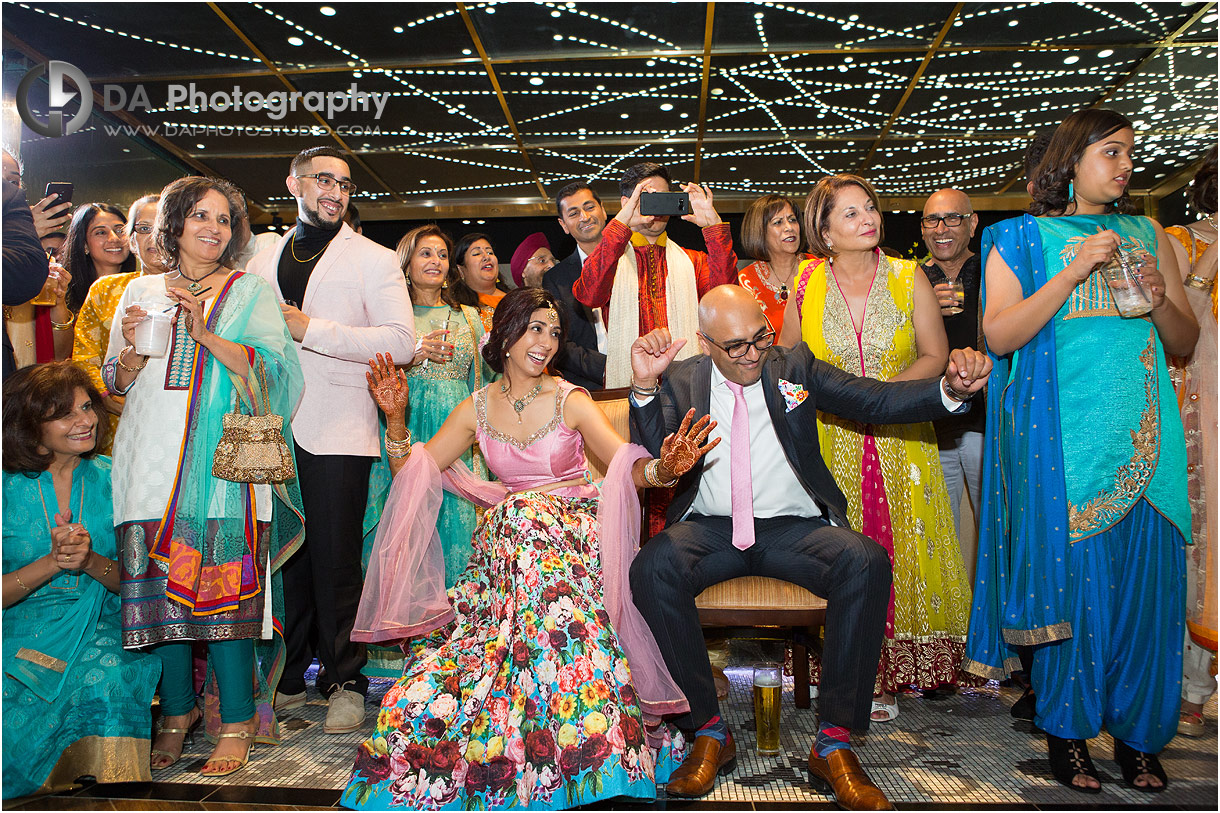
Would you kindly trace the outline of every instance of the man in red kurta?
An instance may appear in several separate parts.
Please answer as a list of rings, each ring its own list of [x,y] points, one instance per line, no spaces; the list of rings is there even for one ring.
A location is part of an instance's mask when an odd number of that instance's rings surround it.
[[[629,376],[629,346],[634,339],[656,328],[669,328],[676,338],[686,338],[693,352],[696,344],[694,335],[685,335],[670,309],[676,291],[682,306],[678,321],[685,321],[687,309],[692,324],[697,321],[695,311],[699,297],[715,286],[736,281],[737,258],[733,250],[730,229],[713,208],[711,192],[695,184],[684,184],[681,189],[690,196],[692,214],[682,218],[701,227],[708,252],[679,248],[689,262],[675,270],[694,279],[669,280],[673,256],[665,232],[669,217],[639,215],[639,201],[642,194],[669,191],[670,179],[665,167],[652,163],[641,163],[628,168],[620,182],[621,208],[617,216],[606,225],[599,245],[585,261],[581,275],[573,289],[576,298],[588,307],[601,309],[611,337],[624,328],[615,325],[611,316],[616,311],[611,303],[617,272],[632,264],[637,269],[638,321],[635,332],[622,338],[624,368]],[[621,262],[628,242],[632,245],[634,261]],[[623,386],[627,381],[611,384],[610,362],[608,358],[607,386]]]

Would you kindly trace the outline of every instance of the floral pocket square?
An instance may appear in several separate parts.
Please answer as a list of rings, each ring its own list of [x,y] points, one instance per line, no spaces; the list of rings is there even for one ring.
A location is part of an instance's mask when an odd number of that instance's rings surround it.
[[[784,397],[786,404],[786,411],[790,412],[802,403],[807,398],[808,393],[802,385],[790,382],[780,378],[778,384],[780,390]]]

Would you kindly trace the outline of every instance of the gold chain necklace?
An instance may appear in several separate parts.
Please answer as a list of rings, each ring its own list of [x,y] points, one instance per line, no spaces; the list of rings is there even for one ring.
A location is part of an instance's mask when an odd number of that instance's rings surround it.
[[[509,385],[507,381],[501,384],[500,390],[514,410],[516,412],[518,423],[522,423],[522,414],[525,408],[542,392],[543,383],[541,379],[536,386],[526,393],[526,395],[519,399],[514,399],[509,393]]]
[[[789,289],[788,285],[796,275],[796,270],[791,274],[787,282],[780,282],[780,287],[777,289],[771,281],[772,275],[778,280],[778,276],[768,262],[762,260],[760,263],[764,272],[761,278],[766,286],[772,291],[777,294],[777,298],[782,302],[786,302],[789,294]]]
[[[293,258],[297,262],[302,264],[311,262],[321,255],[329,245],[329,242],[325,245],[313,256],[307,259],[303,260],[295,255],[295,231],[290,241],[290,252]]]

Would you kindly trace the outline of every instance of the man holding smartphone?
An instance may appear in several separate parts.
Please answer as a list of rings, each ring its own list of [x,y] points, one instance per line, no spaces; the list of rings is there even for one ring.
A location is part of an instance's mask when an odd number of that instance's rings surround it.
[[[702,228],[708,253],[683,248],[667,240],[668,214],[644,214],[641,199],[650,194],[670,192],[669,172],[661,165],[645,162],[628,167],[620,182],[621,210],[604,228],[601,241],[587,259],[573,290],[577,300],[591,308],[601,308],[608,336],[605,382],[607,388],[628,386],[631,382],[630,349],[635,339],[657,328],[668,328],[673,337],[688,340],[679,357],[696,354],[697,310],[699,298],[711,288],[736,281],[737,265],[729,225],[723,222],[713,206],[711,191],[692,182],[681,186],[687,198],[666,195],[673,212]]]

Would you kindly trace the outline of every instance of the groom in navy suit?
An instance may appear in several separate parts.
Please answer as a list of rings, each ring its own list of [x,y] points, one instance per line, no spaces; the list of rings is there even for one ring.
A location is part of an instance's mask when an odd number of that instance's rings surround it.
[[[632,438],[655,454],[686,413],[710,414],[724,440],[678,481],[664,531],[644,545],[630,568],[633,599],[653,632],[669,670],[690,703],[690,714],[674,722],[696,734],[689,756],[666,786],[670,795],[698,797],[711,791],[716,775],[732,771],[736,747],[720,713],[694,599],[708,586],[743,575],[769,576],[793,582],[827,599],[818,731],[809,760],[811,782],[832,792],[847,809],[892,809],[886,797],[868,778],[849,746],[850,732],[866,732],[891,583],[891,566],[886,552],[875,541],[849,528],[846,500],[820,456],[816,412],[820,410],[872,425],[926,421],[968,409],[964,402],[985,385],[992,362],[973,349],[953,350],[945,377],[918,381],[884,382],[854,376],[815,358],[804,343],[791,350],[773,346],[775,336],[751,294],[734,284],[710,290],[700,302],[698,340],[704,354],[670,365],[680,346],[661,328],[639,338],[632,347]]]

